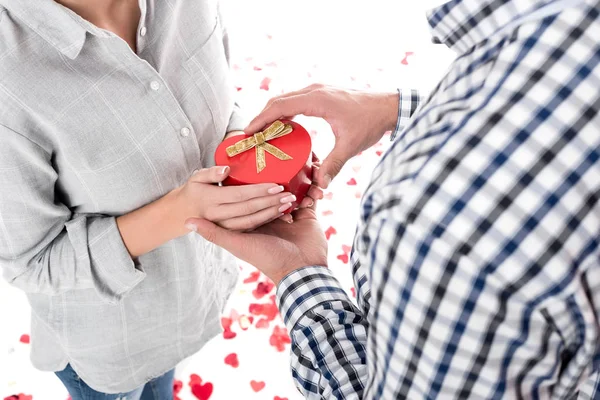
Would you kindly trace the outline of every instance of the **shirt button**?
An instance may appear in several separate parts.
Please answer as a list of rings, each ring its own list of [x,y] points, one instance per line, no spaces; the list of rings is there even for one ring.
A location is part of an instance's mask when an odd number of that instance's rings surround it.
[[[147,32],[147,28],[145,27],[146,26],[142,27],[140,31],[140,35],[143,37],[145,36]]]
[[[180,134],[184,137],[188,137],[190,133],[191,132],[189,128],[185,127],[180,130]]]
[[[160,83],[157,81],[152,81],[150,84],[151,89],[155,91],[159,90],[160,86]]]

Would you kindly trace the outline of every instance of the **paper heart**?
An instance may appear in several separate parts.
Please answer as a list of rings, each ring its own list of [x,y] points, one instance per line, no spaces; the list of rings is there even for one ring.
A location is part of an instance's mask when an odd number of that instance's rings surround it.
[[[237,335],[237,333],[230,330],[231,329],[227,329],[223,331],[223,338],[227,340],[229,340],[235,338]]]
[[[352,288],[350,288],[351,293],[354,298],[356,298],[356,290],[353,286]]]
[[[176,395],[182,390],[183,386],[183,382],[180,380],[174,380],[173,385],[173,391],[174,395]]]
[[[27,334],[23,334],[20,338],[20,342],[25,344],[29,344],[30,342],[30,336]]]
[[[377,156],[381,156],[383,153],[383,151],[377,150],[376,153]]]
[[[322,214],[324,216],[328,216],[333,215],[333,211],[329,210],[325,210],[327,211],[323,211]]]
[[[242,317],[241,315],[238,321],[240,328],[245,331],[246,330],[251,326],[253,321],[253,317],[252,316],[248,316],[244,315]]]
[[[256,327],[258,329],[264,329],[269,327],[269,320],[265,318],[263,318],[258,321],[257,320]]]
[[[192,393],[197,399],[202,400],[207,400],[211,397],[213,390],[213,384],[209,382],[208,382],[204,384],[193,384],[191,387],[191,391]]]
[[[282,160],[268,152],[264,152],[266,166],[261,172],[257,172],[257,148],[253,148],[230,157],[227,152],[227,148],[236,144],[241,141],[252,137],[252,135],[230,137],[222,142],[215,151],[215,158],[216,164],[230,167],[228,178],[224,181],[224,185],[240,185],[266,183],[274,183],[283,186],[285,191],[294,194],[296,198],[288,212],[293,211],[301,202],[310,188],[312,181],[312,144],[309,133],[297,122],[282,120],[283,124],[290,125],[293,129],[289,134],[267,141],[268,144],[275,147],[292,159]]]
[[[229,365],[234,368],[237,368],[239,365],[238,355],[236,353],[232,353],[228,355],[227,355],[224,360],[225,364]]]
[[[332,192],[328,192],[323,195],[323,198],[328,200],[332,200],[333,196],[333,193]]]
[[[231,327],[233,322],[232,318],[225,317],[221,317],[221,324],[224,330],[229,330]]]
[[[349,260],[349,256],[347,254],[337,255],[337,259],[341,260],[344,264],[347,264]]]
[[[275,326],[269,340],[270,345],[274,346],[279,352],[284,352],[286,345],[291,343],[291,340],[286,329],[278,326]]]
[[[254,392],[258,392],[262,390],[263,390],[266,385],[265,382],[252,380],[251,382],[250,380],[250,384]]]
[[[401,62],[401,64],[406,65],[408,65],[408,57],[414,54],[414,52],[405,52],[405,55]]]
[[[247,284],[248,283],[252,283],[257,282],[260,277],[260,271],[255,271],[251,273],[249,277],[244,280],[243,283]]]
[[[271,79],[272,78],[266,77],[261,81],[260,88],[262,90],[269,91],[270,87]]]
[[[326,239],[329,240],[332,235],[337,233],[337,231],[334,227],[330,226],[325,232]]]
[[[351,178],[347,183],[347,185],[353,186],[357,184],[357,181],[353,178]]]
[[[273,400],[288,400],[287,396],[286,398],[278,397],[280,396],[275,396]]]
[[[342,249],[345,254],[347,254],[351,252],[352,248],[351,246],[346,245],[342,245]]]
[[[200,376],[196,374],[191,374],[190,376],[190,380],[189,384],[190,386],[194,384],[201,384],[202,382],[202,380]]]
[[[262,282],[258,283],[256,288],[252,292],[253,296],[257,299],[260,299],[269,293],[274,287],[275,286],[273,282],[269,281],[265,282]]]

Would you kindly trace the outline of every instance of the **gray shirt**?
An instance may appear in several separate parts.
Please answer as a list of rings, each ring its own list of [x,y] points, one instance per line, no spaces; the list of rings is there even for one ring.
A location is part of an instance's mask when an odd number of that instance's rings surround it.
[[[233,89],[228,72],[228,47],[216,0],[140,0],[142,15],[139,26],[137,55],[121,38],[86,21],[52,0],[0,0],[0,266],[5,280],[27,292],[32,309],[32,362],[39,370],[61,371],[68,362],[93,389],[110,393],[129,391],[174,367],[182,359],[196,352],[211,338],[220,332],[219,314],[236,281],[238,269],[232,257],[193,234],[180,237],[133,261],[124,247],[114,218],[152,202],[185,182],[195,169],[213,165],[213,152],[227,131],[242,128],[233,99]]]

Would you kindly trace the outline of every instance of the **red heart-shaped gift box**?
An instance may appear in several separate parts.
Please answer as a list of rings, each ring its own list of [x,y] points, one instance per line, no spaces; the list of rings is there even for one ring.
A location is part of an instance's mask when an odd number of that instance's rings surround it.
[[[267,151],[264,152],[266,165],[262,171],[257,172],[257,148],[252,148],[231,157],[227,154],[227,148],[245,139],[253,137],[255,135],[234,136],[223,141],[215,151],[215,160],[217,165],[230,167],[229,177],[222,183],[227,186],[263,183],[274,183],[283,186],[285,191],[294,194],[297,199],[286,213],[290,212],[300,204],[311,186],[312,178],[312,145],[309,133],[300,125],[293,121],[281,120],[282,123],[291,125],[293,131],[287,135],[268,140],[268,143],[292,158],[283,161]]]

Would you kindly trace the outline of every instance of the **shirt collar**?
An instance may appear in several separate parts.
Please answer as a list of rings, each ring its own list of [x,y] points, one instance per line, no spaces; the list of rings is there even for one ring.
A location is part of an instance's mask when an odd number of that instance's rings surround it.
[[[0,0],[0,4],[7,9],[31,29],[70,59],[75,59],[80,52],[85,42],[86,36],[86,30],[82,24],[76,19],[72,12],[66,8],[52,0]]]
[[[525,1],[503,0],[452,0],[427,12],[427,16],[435,38],[458,52],[463,53],[484,41],[507,26],[552,3],[556,3],[556,0],[535,0]]]

